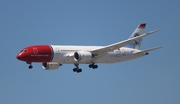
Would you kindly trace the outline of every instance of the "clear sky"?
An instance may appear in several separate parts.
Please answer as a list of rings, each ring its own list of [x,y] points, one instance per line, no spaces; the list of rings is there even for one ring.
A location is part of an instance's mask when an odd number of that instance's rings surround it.
[[[1,60],[0,71],[0,104],[83,104],[180,104],[180,50],[179,46],[180,30],[179,26],[180,22],[180,1],[178,0],[123,0],[41,0],[0,0],[0,42],[1,52],[0,56]],[[106,45],[127,39],[138,25],[139,23],[148,23],[145,32],[161,28],[161,31],[147,37],[143,38],[141,49],[145,49],[163,45],[164,48],[152,52],[147,56],[130,61],[113,64],[99,64],[99,68],[96,70],[89,69],[87,65],[80,65],[84,72],[78,74],[73,72],[74,65],[64,65],[57,70],[53,71],[42,70],[41,63],[32,65],[35,67],[31,70],[28,69],[28,65],[24,62],[18,61],[16,58],[17,53],[24,47],[31,45],[42,44],[77,45]]]

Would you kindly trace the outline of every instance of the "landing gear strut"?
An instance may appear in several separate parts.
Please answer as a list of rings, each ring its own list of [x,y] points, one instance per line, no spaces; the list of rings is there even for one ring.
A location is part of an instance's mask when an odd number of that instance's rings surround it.
[[[33,62],[25,62],[30,65],[29,66],[28,68],[31,69],[33,68],[32,63]]]
[[[98,67],[98,65],[96,65],[93,63],[89,65],[89,68],[97,69]]]
[[[74,64],[76,68],[73,68],[73,71],[79,73],[83,71],[81,70],[83,69],[79,68],[79,64]]]

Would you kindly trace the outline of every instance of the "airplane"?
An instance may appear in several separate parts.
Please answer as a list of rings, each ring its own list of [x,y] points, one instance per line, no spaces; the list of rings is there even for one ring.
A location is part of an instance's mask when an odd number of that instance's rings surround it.
[[[160,29],[144,33],[144,28],[145,30],[146,23],[143,23],[138,25],[138,26],[132,34],[127,40],[122,41],[112,44],[105,46],[80,46],[60,45],[35,45],[26,47],[21,50],[16,57],[18,60],[25,61],[28,65],[29,63],[29,69],[33,69],[32,63],[34,62],[38,62],[42,63],[42,68],[46,70],[53,70],[57,69],[63,64],[74,64],[76,68],[73,68],[73,71],[78,73],[82,72],[82,70],[79,66],[79,64],[89,64],[89,68],[96,69],[98,68],[98,63],[106,63],[106,64],[110,63],[114,63],[126,61],[138,58],[144,56],[148,55],[150,51],[151,51],[162,48],[162,46],[157,47],[144,50],[140,50],[140,47],[142,42],[142,38],[158,31]]]

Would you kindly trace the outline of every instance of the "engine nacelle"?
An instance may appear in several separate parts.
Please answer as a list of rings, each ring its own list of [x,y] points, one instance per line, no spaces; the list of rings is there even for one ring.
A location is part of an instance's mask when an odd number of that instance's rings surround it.
[[[61,64],[60,64],[56,62],[48,62],[46,63],[42,63],[42,68],[46,70],[54,70],[59,68]]]
[[[90,61],[92,58],[92,53],[87,51],[77,51],[79,52],[75,52],[74,55],[74,60],[77,61]]]

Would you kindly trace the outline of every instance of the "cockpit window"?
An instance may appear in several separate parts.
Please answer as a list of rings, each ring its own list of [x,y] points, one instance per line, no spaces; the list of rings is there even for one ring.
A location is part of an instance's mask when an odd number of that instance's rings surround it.
[[[27,52],[27,50],[24,50],[24,52]]]
[[[23,50],[19,51],[21,52],[29,52],[25,49]]]

